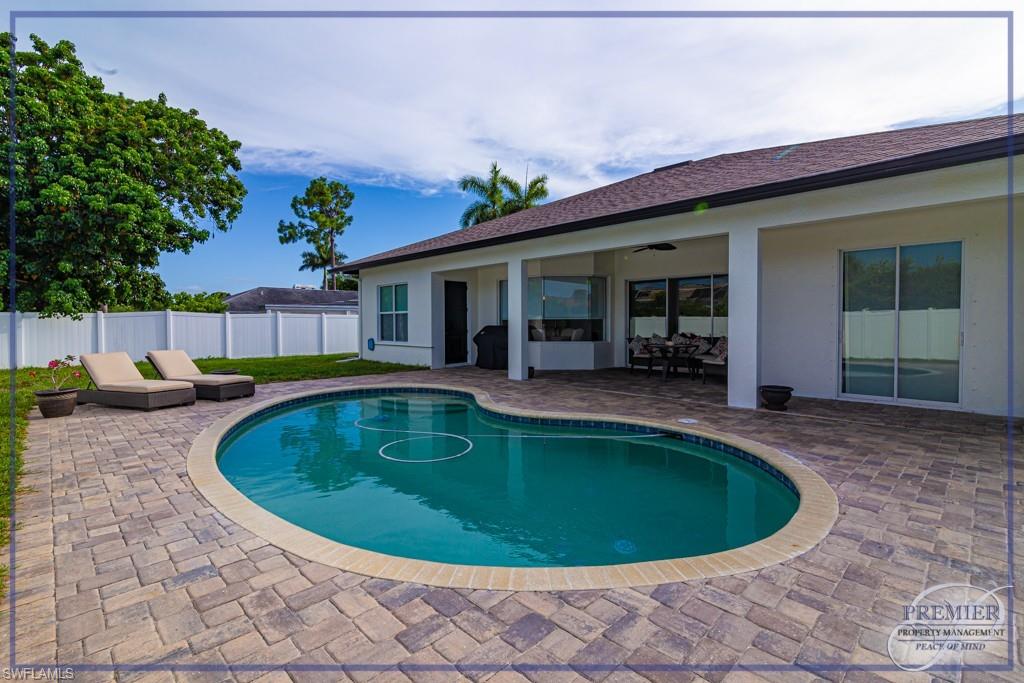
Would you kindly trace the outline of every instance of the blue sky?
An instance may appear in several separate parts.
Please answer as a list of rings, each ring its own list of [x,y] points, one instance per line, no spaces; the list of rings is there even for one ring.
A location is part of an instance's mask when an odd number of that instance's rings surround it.
[[[242,172],[241,178],[248,190],[241,216],[229,232],[220,233],[188,254],[164,254],[159,271],[171,290],[236,292],[258,286],[290,286],[301,283],[320,285],[321,273],[298,272],[302,252],[309,247],[303,244],[281,245],[277,237],[278,220],[292,218],[290,203],[293,196],[303,192],[309,180],[307,175]],[[350,212],[355,219],[340,241],[340,250],[351,258],[385,250],[399,244],[425,238],[455,227],[466,202],[460,193],[452,191],[427,194],[418,191],[393,187],[353,183],[349,185],[356,197]]]
[[[173,106],[198,109],[202,118],[242,142],[243,181],[249,190],[243,214],[229,233],[217,235],[188,254],[166,254],[158,268],[171,290],[227,290],[319,282],[319,275],[297,272],[302,245],[278,245],[277,222],[290,217],[290,199],[318,174],[346,181],[355,192],[354,222],[341,240],[341,250],[354,259],[453,229],[468,199],[456,190],[456,180],[465,173],[484,173],[493,159],[512,175],[548,173],[553,198],[570,195],[672,162],[720,153],[1002,112],[1006,91],[1005,22],[979,19],[897,20],[742,19],[658,20],[258,20],[24,19],[18,34],[37,33],[50,42],[65,38],[75,43],[86,69],[102,77],[109,90],[147,99],[164,92]],[[179,0],[174,9],[423,9],[425,2]],[[624,2],[565,0],[560,9],[766,9],[768,4],[754,0]],[[886,1],[777,0],[772,9],[892,9]],[[448,0],[443,9],[544,9],[550,6],[539,0]],[[963,9],[963,3],[950,0],[905,0],[899,9]],[[56,10],[68,4],[51,0],[0,0],[0,7]],[[128,0],[82,0],[74,9],[140,9]],[[978,0],[971,9],[1006,9],[1000,0]]]

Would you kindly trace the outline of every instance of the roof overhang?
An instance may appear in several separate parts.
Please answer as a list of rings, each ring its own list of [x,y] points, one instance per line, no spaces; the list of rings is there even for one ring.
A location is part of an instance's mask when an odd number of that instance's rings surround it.
[[[346,274],[358,274],[361,269],[381,266],[573,232],[690,212],[702,205],[711,208],[733,205],[772,198],[979,162],[1021,154],[1024,149],[1024,133],[1003,137],[815,175],[805,176],[786,181],[761,185],[615,213],[508,234],[381,258],[371,257],[337,267],[334,271]]]

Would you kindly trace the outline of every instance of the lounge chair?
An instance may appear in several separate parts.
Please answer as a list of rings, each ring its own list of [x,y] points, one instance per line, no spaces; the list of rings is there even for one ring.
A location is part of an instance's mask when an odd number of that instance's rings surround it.
[[[83,389],[78,391],[77,404],[93,403],[115,407],[138,409],[149,411],[160,408],[193,404],[196,399],[196,390],[190,382],[182,381],[148,380],[144,378],[127,353],[123,352],[81,354],[80,361],[90,379],[90,386],[95,385],[95,389]]]
[[[236,398],[253,396],[255,392],[255,385],[253,377],[239,374],[203,374],[184,350],[178,350],[149,351],[147,358],[160,376],[166,380],[174,380],[187,381],[194,385],[197,399],[221,401]]]

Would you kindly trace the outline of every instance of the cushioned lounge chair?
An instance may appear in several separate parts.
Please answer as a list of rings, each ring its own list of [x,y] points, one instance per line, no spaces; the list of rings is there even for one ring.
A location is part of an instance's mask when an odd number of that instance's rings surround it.
[[[147,358],[160,376],[166,380],[176,380],[185,381],[195,385],[197,399],[221,401],[254,395],[255,386],[253,377],[239,374],[203,374],[184,350],[178,350],[149,351]]]
[[[115,407],[138,409],[149,411],[160,408],[194,404],[197,392],[191,383],[184,381],[146,380],[126,352],[82,354],[80,360],[90,379],[90,385],[97,388],[79,390],[77,400],[78,404],[93,403]]]

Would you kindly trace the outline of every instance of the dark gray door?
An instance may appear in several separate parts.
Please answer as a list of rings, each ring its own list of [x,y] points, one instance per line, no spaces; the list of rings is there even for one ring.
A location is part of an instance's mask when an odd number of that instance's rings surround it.
[[[463,363],[468,361],[468,329],[467,282],[445,281],[445,364]]]

